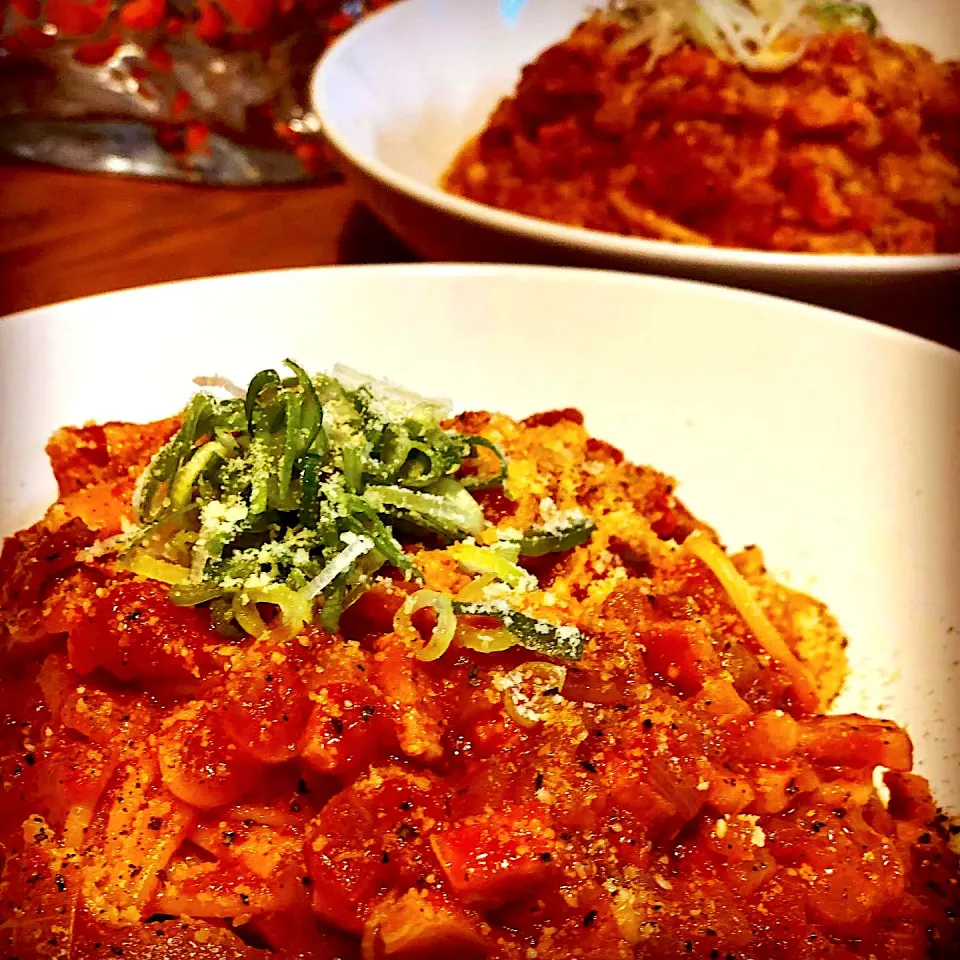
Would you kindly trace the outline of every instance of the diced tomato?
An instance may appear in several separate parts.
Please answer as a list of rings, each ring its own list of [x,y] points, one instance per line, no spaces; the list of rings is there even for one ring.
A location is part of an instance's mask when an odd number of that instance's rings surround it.
[[[352,640],[362,640],[368,637],[378,637],[390,632],[393,628],[394,617],[404,601],[405,593],[382,585],[375,585],[363,593],[340,617],[339,632],[345,637]]]
[[[257,760],[267,763],[278,763],[293,759],[310,711],[310,703],[305,686],[287,660],[276,662],[267,656],[236,657],[228,675],[220,708],[224,728],[231,741],[245,753]]]
[[[418,878],[439,870],[426,835],[443,813],[433,793],[437,783],[430,777],[410,773],[399,767],[373,768],[364,779],[356,782],[331,799],[310,825],[307,834],[306,855],[312,881],[313,908],[321,917],[343,929],[359,933],[379,893],[388,886],[415,883]]]
[[[684,731],[676,723],[665,728],[652,723],[642,726],[615,748],[608,749],[600,766],[609,794],[610,803],[631,813],[645,828],[649,839],[658,840],[669,839],[696,816],[707,797],[696,787],[702,778],[703,759],[692,731]]]
[[[56,42],[56,37],[45,34],[40,27],[29,25],[26,26],[14,27],[4,36],[4,44],[5,50],[9,56],[14,57],[29,58],[37,52],[48,48]]]
[[[451,887],[465,902],[493,906],[504,903],[548,880],[555,873],[556,835],[550,824],[548,808],[535,803],[500,810],[487,816],[474,817],[434,835],[431,842]]]
[[[169,599],[169,586],[153,581],[128,580],[115,583],[99,598],[91,610],[89,618],[76,624],[69,634],[68,648],[72,666],[82,675],[101,667],[121,681],[200,678],[212,663],[203,646],[216,640],[205,619],[195,608],[175,606]]]
[[[934,821],[939,812],[937,805],[932,796],[928,781],[923,777],[906,772],[888,771],[884,775],[884,781],[890,792],[889,813],[895,818],[914,821],[923,824],[928,824]]]
[[[102,65],[115,54],[122,41],[114,30],[109,32],[115,34],[102,42],[83,43],[73,49],[73,58],[79,63],[90,66]],[[114,525],[106,524],[95,527],[102,530],[104,537],[120,531],[118,522]],[[132,516],[132,511],[129,507],[129,503],[118,503],[115,508],[117,518],[121,515]],[[116,489],[123,490],[125,494],[132,489],[132,481],[124,485],[118,485]],[[121,497],[129,502],[129,495]],[[70,502],[67,498],[63,498],[65,504]],[[80,517],[84,515],[77,512]]]
[[[184,143],[188,153],[195,154],[204,154],[209,153],[209,149],[210,131],[208,127],[199,121],[190,121],[186,126]]]
[[[872,768],[880,765],[896,771],[909,771],[912,767],[912,744],[907,734],[892,721],[875,720],[856,715],[843,716],[823,716],[806,719],[800,725],[799,752],[816,763],[859,768]]]
[[[315,704],[304,733],[301,750],[302,759],[317,772],[347,778],[372,762],[386,748],[396,743],[393,723],[382,695],[371,684],[339,683],[326,686],[320,695],[322,700]]]
[[[303,960],[352,960],[356,953],[356,948],[352,939],[319,923],[313,912],[301,910],[288,910],[280,912],[270,912],[261,914],[252,920],[250,926],[278,955]]]
[[[728,745],[727,752],[741,762],[745,760],[767,764],[774,764],[788,760],[796,753],[799,737],[798,723],[789,715],[782,711],[769,711],[742,718],[734,718],[724,725],[723,731]]]
[[[147,52],[147,58],[151,64],[159,70],[164,71],[169,71],[172,67],[172,56],[166,48],[159,43],[151,47]]]
[[[366,926],[365,940],[372,940],[378,956],[400,960],[428,957],[432,960],[477,960],[488,955],[490,945],[482,935],[478,920],[447,902],[435,892],[411,890],[401,896],[388,896],[376,906]]]
[[[32,605],[40,601],[52,580],[77,565],[77,552],[95,541],[95,533],[79,519],[72,519],[53,531],[39,525],[5,540],[0,555],[0,602],[10,609]]]
[[[192,31],[199,39],[209,42],[217,40],[225,33],[227,26],[226,20],[215,5],[207,0],[198,0],[198,9],[200,13],[200,17],[193,26]]]
[[[662,622],[653,625],[642,633],[639,639],[646,649],[644,660],[650,674],[673,686],[686,696],[699,692],[708,674],[716,672],[718,662],[716,653],[701,629],[691,622]]]

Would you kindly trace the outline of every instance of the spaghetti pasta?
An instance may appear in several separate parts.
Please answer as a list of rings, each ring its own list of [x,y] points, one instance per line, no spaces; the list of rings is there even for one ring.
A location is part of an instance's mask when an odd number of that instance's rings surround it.
[[[451,957],[498,960],[710,957],[891,960],[958,955],[958,861],[924,779],[912,773],[911,739],[891,721],[819,714],[843,679],[843,636],[825,608],[771,580],[756,549],[731,558],[674,494],[673,481],[587,434],[577,410],[552,411],[519,421],[479,411],[438,420],[438,406],[352,374],[336,383],[293,366],[295,377],[261,374],[241,401],[195,400],[176,421],[61,430],[48,447],[62,493],[43,521],[7,540],[0,555],[0,680],[6,717],[0,731],[0,957],[194,960],[410,960]],[[92,528],[72,497],[85,490],[108,505]],[[177,511],[162,506],[175,487]]]

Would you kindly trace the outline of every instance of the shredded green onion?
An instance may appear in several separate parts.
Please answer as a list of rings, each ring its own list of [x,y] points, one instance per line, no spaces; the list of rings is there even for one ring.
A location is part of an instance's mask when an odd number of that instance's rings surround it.
[[[171,584],[180,584],[188,578],[190,572],[188,568],[154,557],[142,552],[138,552],[132,555],[125,565],[128,570],[140,576]]]
[[[449,551],[461,567],[469,573],[482,575],[488,574],[515,589],[524,590],[535,589],[537,579],[517,564],[508,559],[500,552],[490,547],[482,547],[472,543],[462,542],[449,547]]]
[[[569,625],[557,625],[545,620],[534,618],[512,609],[502,600],[487,602],[473,602],[453,601],[453,609],[456,614],[487,617],[498,620],[506,631],[514,636],[519,646],[545,655],[572,661],[580,660],[587,638],[577,628]]]
[[[656,63],[686,41],[708,48],[721,59],[756,71],[775,72],[784,70],[796,63],[804,54],[810,37],[820,32],[837,29],[856,29],[875,35],[880,31],[877,18],[869,4],[840,0],[609,0],[603,15],[625,27],[624,33],[615,43],[615,48],[623,53],[644,44],[649,52],[645,69],[652,70]]]
[[[457,626],[457,620],[450,597],[432,590],[422,589],[407,598],[395,617],[395,629],[400,633],[409,635],[417,633],[411,619],[413,614],[422,609],[429,607],[435,611],[437,620],[430,639],[425,646],[417,650],[415,655],[419,660],[429,662],[440,658],[451,645]]]
[[[520,556],[537,557],[556,552],[563,552],[586,543],[590,538],[596,526],[593,520],[586,516],[577,516],[572,518],[552,522],[546,526],[532,528],[525,533],[519,543]]]
[[[832,0],[818,6],[815,13],[818,22],[825,30],[846,29],[856,29],[867,33],[871,36],[876,36],[880,31],[880,23],[875,13],[870,5],[866,3],[850,2],[839,2]]]
[[[267,630],[256,603],[277,604],[284,629],[300,629],[317,614],[326,630],[336,630],[341,612],[361,595],[384,563],[402,571],[407,578],[421,579],[398,537],[403,534],[416,541],[431,533],[451,542],[480,533],[487,525],[483,511],[468,489],[503,483],[507,462],[494,444],[482,437],[465,436],[442,426],[443,406],[343,369],[338,376],[308,375],[302,366],[287,360],[292,376],[265,369],[254,375],[243,396],[220,399],[206,393],[195,394],[183,412],[181,429],[153,458],[137,484],[134,501],[139,526],[122,536],[95,546],[98,553],[133,551],[132,570],[172,584],[171,599],[181,605],[211,604],[213,623],[226,634]],[[492,476],[465,475],[462,468],[482,447],[495,452],[501,469]]]
[[[501,652],[518,645],[517,638],[508,631],[502,628],[490,630],[462,626],[459,621],[456,639],[459,645],[467,649],[486,654]]]

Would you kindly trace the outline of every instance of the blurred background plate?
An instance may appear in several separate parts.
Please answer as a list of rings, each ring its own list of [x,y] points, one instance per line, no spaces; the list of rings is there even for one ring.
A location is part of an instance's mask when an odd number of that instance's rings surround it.
[[[479,132],[499,99],[512,92],[521,68],[548,46],[564,38],[592,6],[581,0],[406,0],[365,20],[334,44],[321,61],[312,80],[313,107],[347,177],[359,195],[400,237],[427,259],[553,263],[624,269],[701,279],[762,290],[822,304],[922,332],[951,316],[960,300],[960,255],[878,256],[793,254],[680,245],[566,226],[489,207],[445,193],[436,184],[465,142]],[[960,58],[960,6],[956,0],[916,0],[908,6],[896,0],[875,0],[873,5],[888,36],[924,45],[941,58]]]
[[[449,396],[458,407],[498,409],[514,415],[572,405],[582,408],[590,432],[621,446],[632,460],[654,465],[680,479],[680,496],[734,548],[758,542],[774,571],[829,603],[851,638],[852,677],[838,707],[888,715],[906,724],[916,743],[918,762],[946,806],[960,811],[960,711],[956,695],[960,593],[960,354],[898,332],[800,304],[704,285],[625,274],[520,267],[423,265],[270,272],[137,289],[21,313],[0,322],[0,534],[36,520],[56,494],[43,446],[56,427],[93,420],[159,418],[179,409],[193,391],[193,376],[220,374],[244,383],[254,371],[292,356],[310,368],[328,368],[337,361],[389,378],[427,395]]]

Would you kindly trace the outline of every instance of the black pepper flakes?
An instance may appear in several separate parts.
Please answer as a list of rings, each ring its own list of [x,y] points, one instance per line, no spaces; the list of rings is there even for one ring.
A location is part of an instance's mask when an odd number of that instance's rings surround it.
[[[588,772],[594,774],[597,772],[597,768],[591,761],[587,760],[581,760],[579,763],[582,768]]]
[[[586,914],[583,919],[583,927],[590,927],[594,923],[597,918],[597,911],[591,908]]]
[[[535,777],[534,784],[535,790],[538,791],[543,787],[544,781],[544,775],[540,772],[538,772]]]
[[[56,887],[59,892],[65,892],[67,888],[67,884],[65,879],[59,872],[55,876],[55,881]]]
[[[343,734],[344,730],[344,725],[341,719],[337,717],[330,717],[330,724],[334,731],[338,736]]]

